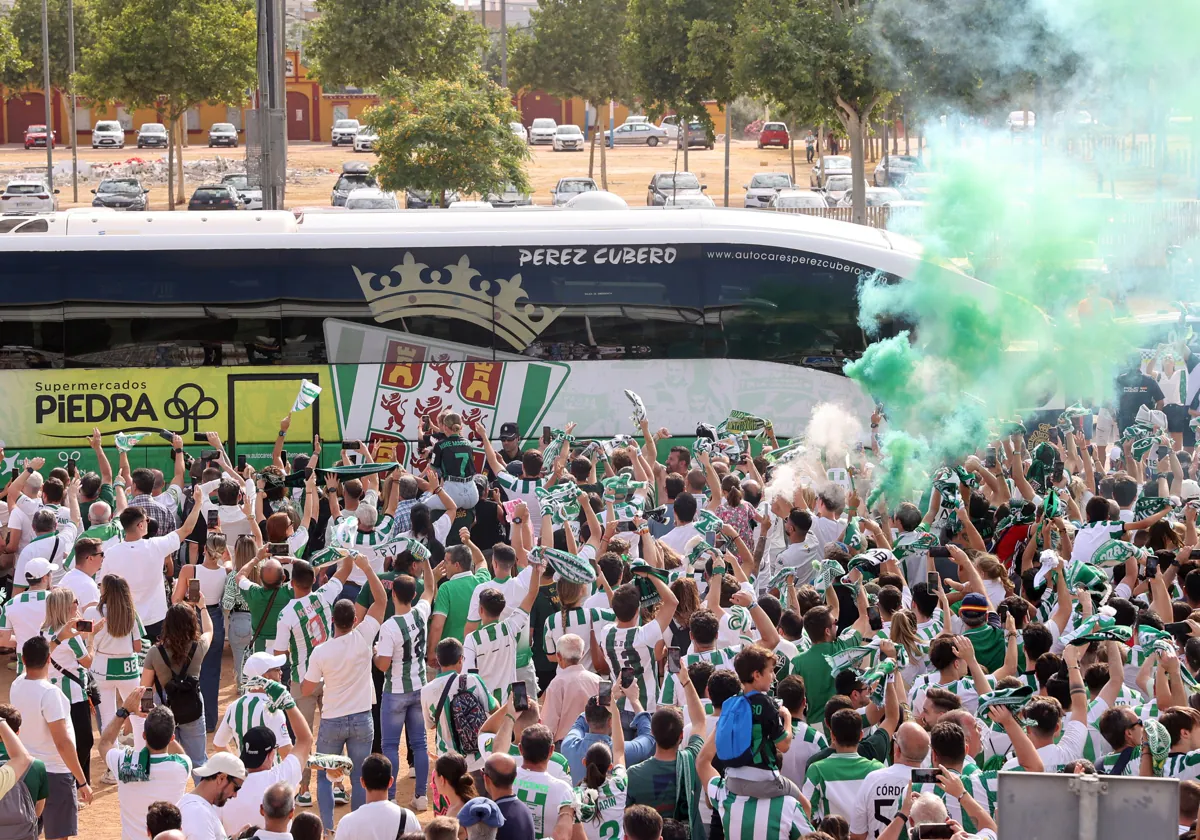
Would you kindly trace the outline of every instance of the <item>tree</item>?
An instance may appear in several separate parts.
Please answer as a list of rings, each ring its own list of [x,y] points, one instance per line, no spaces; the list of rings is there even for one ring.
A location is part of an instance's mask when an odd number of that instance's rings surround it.
[[[0,77],[0,82],[10,89],[41,88],[44,83],[42,32],[42,0],[16,0],[9,15],[9,26],[17,44],[22,61],[8,67]],[[56,88],[66,88],[69,83],[70,58],[68,47],[68,0],[48,0],[48,19],[50,54],[51,85]],[[94,5],[88,0],[75,0],[73,8],[77,56],[91,44],[94,31],[92,10]]]
[[[9,15],[0,16],[0,79],[6,77],[11,73],[15,74],[24,72],[26,62],[22,55],[18,42],[12,32]]]
[[[513,36],[510,42],[509,70],[513,89],[539,89],[559,98],[582,97],[599,110],[601,105],[626,98],[630,89],[629,78],[622,61],[620,42],[612,34],[624,30],[627,0],[541,0],[538,9],[531,12],[531,22],[528,29]],[[601,143],[601,180],[603,189],[607,189],[605,149]],[[600,133],[600,119],[593,127],[592,154],[594,159],[595,139]],[[593,174],[589,161],[589,177]]]
[[[453,78],[467,72],[479,59],[487,42],[485,30],[468,14],[455,9],[449,0],[316,0],[320,16],[311,26],[305,51],[310,62],[309,70],[327,89],[350,85],[372,90],[394,73],[416,79]]]
[[[747,0],[738,28],[735,52],[738,56],[738,76],[752,89],[803,110],[832,109],[848,137],[852,163],[853,221],[866,222],[864,139],[868,122],[885,108],[897,83],[873,60],[877,50],[868,23],[872,0]]]
[[[367,118],[380,137],[374,146],[379,159],[373,171],[383,189],[394,191],[410,188],[441,195],[443,204],[446,191],[455,190],[483,195],[500,191],[508,182],[524,193],[531,189],[522,164],[529,159],[528,147],[512,131],[509,124],[520,120],[507,90],[494,83],[477,66],[459,80],[430,79],[418,84],[396,72],[380,86],[384,104],[369,111]]]
[[[162,114],[172,133],[171,156],[175,153],[178,123],[188,110],[204,102],[237,106],[245,102],[245,92],[256,85],[256,20],[253,0],[97,0],[97,31],[93,45],[84,51],[76,83],[79,92],[98,102],[122,101],[126,108],[152,107]],[[167,182],[174,206],[174,177]]]

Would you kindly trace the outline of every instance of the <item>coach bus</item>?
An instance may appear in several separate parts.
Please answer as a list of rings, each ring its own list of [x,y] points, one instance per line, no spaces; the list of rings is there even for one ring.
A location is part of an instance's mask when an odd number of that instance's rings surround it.
[[[599,437],[634,432],[624,388],[640,393],[656,426],[688,439],[699,421],[718,422],[733,408],[772,418],[781,435],[802,429],[815,403],[831,400],[868,412],[870,402],[840,370],[869,343],[857,319],[856,290],[860,276],[877,272],[899,281],[912,275],[921,257],[918,245],[886,231],[810,217],[732,210],[622,208],[293,215],[285,212],[143,213],[79,210],[21,221],[0,237],[0,275],[6,280],[0,304],[0,427],[8,454],[48,453],[52,461],[70,459],[88,433],[167,429],[182,433],[190,446],[196,433],[211,428],[245,446],[268,448],[304,377],[323,388],[314,410],[296,414],[290,438],[379,438],[403,459],[423,416],[449,407],[497,432],[501,423],[515,420],[526,438],[574,419],[578,436]],[[989,287],[963,275],[955,280],[988,293]]]

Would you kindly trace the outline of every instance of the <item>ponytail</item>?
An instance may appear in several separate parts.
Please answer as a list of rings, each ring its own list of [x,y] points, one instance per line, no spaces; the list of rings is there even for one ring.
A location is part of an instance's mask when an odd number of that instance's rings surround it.
[[[605,783],[612,766],[612,754],[608,746],[603,743],[594,743],[587,751],[584,758],[584,766],[585,770],[584,781],[588,788],[597,789]]]

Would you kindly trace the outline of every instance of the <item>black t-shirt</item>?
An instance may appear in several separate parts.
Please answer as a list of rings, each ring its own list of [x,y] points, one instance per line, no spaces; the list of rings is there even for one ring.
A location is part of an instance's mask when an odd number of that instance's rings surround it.
[[[1139,407],[1145,406],[1152,409],[1159,401],[1164,400],[1164,394],[1156,381],[1138,371],[1131,371],[1117,377],[1116,381],[1119,395],[1117,423],[1121,431],[1134,423]]]
[[[431,463],[441,476],[465,479],[474,475],[474,449],[466,440],[459,436],[449,436],[437,441],[434,445]]]
[[[487,550],[493,547],[498,543],[507,541],[500,514],[500,506],[494,502],[486,499],[481,499],[474,509],[474,522],[470,527],[472,541],[483,550]]]

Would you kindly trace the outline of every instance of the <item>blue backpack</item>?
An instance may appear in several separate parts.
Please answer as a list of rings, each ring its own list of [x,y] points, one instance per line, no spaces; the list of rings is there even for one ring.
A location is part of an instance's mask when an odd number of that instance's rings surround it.
[[[728,698],[723,704],[716,728],[716,746],[717,758],[728,766],[741,765],[752,747],[752,731],[753,719],[751,707],[747,693]],[[748,694],[760,693],[753,691]]]

